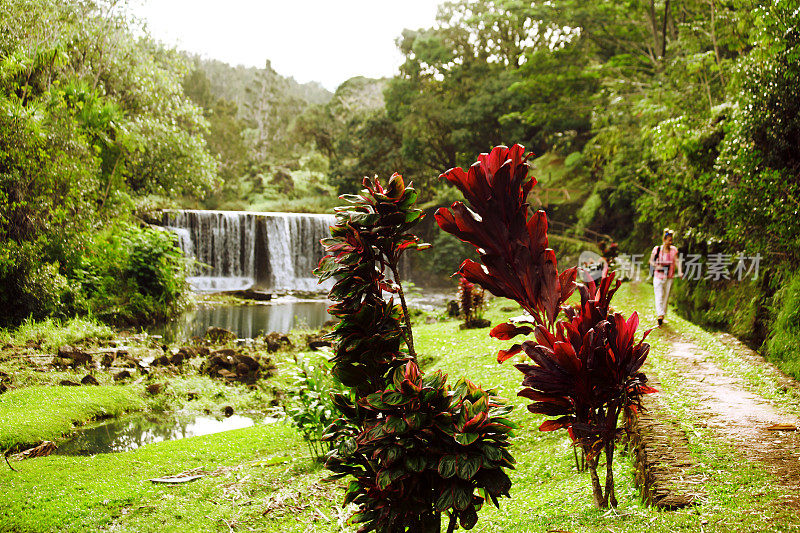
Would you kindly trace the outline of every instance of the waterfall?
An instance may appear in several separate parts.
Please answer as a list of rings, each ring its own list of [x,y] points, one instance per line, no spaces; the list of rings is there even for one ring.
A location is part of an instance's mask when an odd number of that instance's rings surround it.
[[[246,212],[185,210],[164,212],[163,225],[178,235],[183,252],[198,263],[189,281],[195,290],[203,292],[242,290],[254,288],[275,291],[328,291],[332,284],[330,280],[320,286],[312,272],[323,255],[320,239],[330,236],[329,226],[335,223],[334,215],[286,213],[254,213]]]

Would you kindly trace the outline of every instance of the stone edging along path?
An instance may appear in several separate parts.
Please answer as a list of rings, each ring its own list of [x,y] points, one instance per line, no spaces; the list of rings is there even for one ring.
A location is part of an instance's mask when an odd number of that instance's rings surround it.
[[[697,400],[696,424],[710,429],[715,437],[732,445],[744,460],[757,464],[770,473],[780,493],[782,504],[800,511],[800,434],[797,430],[800,425],[798,417],[781,409],[773,402],[747,390],[744,380],[719,367],[711,354],[686,338],[665,328],[669,349],[667,357],[681,368],[682,386]],[[697,463],[689,451],[686,438],[682,431],[665,416],[658,394],[646,397],[645,410],[629,427],[629,445],[636,467],[636,480],[644,499],[652,505],[666,509],[674,509],[690,505],[703,496],[703,475],[696,472]],[[719,341],[736,352],[737,356],[752,363],[763,365],[782,387],[798,388],[797,384],[759,356],[728,335],[718,337]]]

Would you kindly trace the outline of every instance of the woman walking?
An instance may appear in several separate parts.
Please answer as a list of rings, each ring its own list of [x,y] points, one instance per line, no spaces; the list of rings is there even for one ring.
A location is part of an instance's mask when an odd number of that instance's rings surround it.
[[[662,245],[654,247],[651,253],[649,263],[653,271],[653,281],[655,296],[655,302],[656,314],[659,327],[663,324],[664,319],[666,315],[668,299],[672,283],[676,269],[678,277],[683,277],[681,264],[678,259],[678,251],[676,247],[672,245],[674,235],[674,231],[668,228],[665,228],[662,235]]]

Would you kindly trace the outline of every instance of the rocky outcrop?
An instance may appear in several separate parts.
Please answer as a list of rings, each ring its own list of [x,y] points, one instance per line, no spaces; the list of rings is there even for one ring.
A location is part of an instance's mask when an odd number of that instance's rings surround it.
[[[253,384],[260,378],[269,376],[275,368],[271,360],[242,354],[230,349],[221,349],[211,353],[208,359],[203,365],[202,372],[212,377],[222,379],[231,382],[239,382],[249,384]]]

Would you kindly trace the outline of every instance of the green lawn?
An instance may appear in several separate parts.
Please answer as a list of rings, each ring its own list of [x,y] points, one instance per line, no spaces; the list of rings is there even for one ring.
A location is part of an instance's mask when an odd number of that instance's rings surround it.
[[[324,483],[325,472],[310,460],[297,430],[278,423],[209,436],[148,445],[131,452],[85,458],[48,457],[15,463],[19,474],[0,468],[0,531],[202,531],[330,532],[354,529],[344,524],[350,510],[340,508],[343,483]],[[461,331],[453,320],[415,326],[415,340],[419,354],[430,362],[427,369],[443,369],[453,382],[463,375],[486,387],[492,387],[517,406],[512,416],[520,425],[511,451],[518,462],[512,476],[511,498],[501,500],[501,508],[484,507],[475,532],[674,532],[786,531],[797,530],[797,520],[779,506],[768,475],[742,460],[726,443],[716,440],[708,429],[695,426],[690,393],[681,389],[681,378],[667,357],[667,345],[660,330],[652,333],[650,372],[657,372],[662,384],[661,393],[669,411],[688,434],[691,448],[708,480],[705,487],[709,497],[690,509],[665,513],[642,506],[633,483],[631,461],[624,455],[619,456],[615,468],[619,508],[600,512],[593,506],[588,474],[575,474],[572,451],[564,432],[542,433],[536,430],[542,419],[525,410],[525,400],[516,396],[522,376],[509,362],[496,364],[496,350],[511,343],[488,338],[488,329]],[[649,318],[652,304],[649,286],[624,286],[615,300],[618,309],[627,314],[635,305]],[[170,487],[151,483],[146,479],[196,468],[214,474],[186,485]],[[495,299],[486,315],[493,323],[520,312],[507,302]],[[693,335],[709,335],[673,317],[669,326]]]
[[[23,446],[36,444],[43,440],[55,441],[72,430],[74,424],[81,424],[90,419],[117,416],[126,412],[142,409],[145,404],[140,392],[132,386],[61,387],[43,386],[37,386],[13,390],[0,395],[0,451],[16,445]]]

